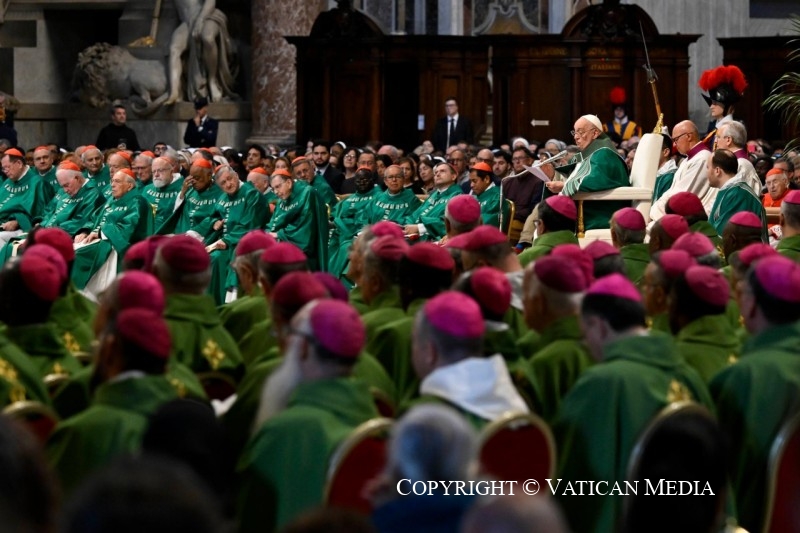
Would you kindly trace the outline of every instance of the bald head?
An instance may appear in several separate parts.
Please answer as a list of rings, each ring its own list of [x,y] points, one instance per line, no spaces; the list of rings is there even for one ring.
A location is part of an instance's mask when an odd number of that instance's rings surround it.
[[[685,120],[674,126],[672,133],[672,139],[678,151],[682,154],[687,154],[692,147],[696,145],[699,140],[698,130],[695,124],[689,120]]]

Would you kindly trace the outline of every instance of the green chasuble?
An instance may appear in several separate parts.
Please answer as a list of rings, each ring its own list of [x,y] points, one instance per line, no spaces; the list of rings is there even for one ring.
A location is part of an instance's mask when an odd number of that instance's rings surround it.
[[[420,238],[427,241],[438,241],[446,235],[444,220],[445,209],[448,201],[455,196],[464,193],[458,183],[454,183],[443,191],[436,189],[414,213],[405,220],[404,224],[423,224],[427,232]]]
[[[644,275],[644,271],[649,263],[650,259],[649,248],[648,244],[640,243],[623,246],[619,251],[621,256],[625,264],[626,270],[626,275],[630,281],[639,287]]]
[[[660,410],[673,401],[693,400],[713,410],[713,405],[707,388],[695,371],[686,365],[678,355],[671,338],[659,335],[629,336],[604,346],[604,362],[586,369],[562,402],[553,428],[559,453],[557,478],[571,481],[582,480],[607,481],[609,487],[625,481],[630,454],[638,438]],[[559,489],[557,497],[573,531],[604,533],[612,532],[622,510],[623,498],[618,496],[572,496]]]
[[[65,493],[69,494],[91,473],[121,455],[139,450],[142,438],[147,428],[149,416],[162,405],[178,397],[174,389],[163,375],[149,375],[114,380],[101,384],[97,389],[91,406],[85,411],[58,424],[47,444],[46,450],[50,463],[61,482]]]
[[[51,191],[51,197],[55,196],[57,192],[62,190],[62,189],[57,180],[56,171],[57,173],[57,166],[53,165],[48,171],[42,174],[36,169],[36,174],[50,187]]]
[[[709,388],[716,402],[720,426],[728,435],[731,446],[730,473],[740,525],[750,531],[761,531],[766,497],[767,462],[771,446],[781,426],[797,410],[797,401],[800,396],[800,334],[795,324],[773,327],[751,337],[744,345],[738,362],[725,368],[713,378]]]
[[[778,243],[776,249],[780,254],[793,260],[800,262],[800,234],[787,237],[783,237]]]
[[[655,203],[672,185],[675,173],[677,169],[673,164],[673,170],[657,175],[654,186],[652,199],[651,203]]]
[[[105,204],[105,200],[93,182],[87,180],[81,188],[73,197],[62,190],[58,193],[52,203],[55,207],[42,222],[41,227],[57,227],[67,232],[70,236],[74,237],[80,229],[90,227],[95,219],[98,211]]]
[[[144,239],[153,232],[153,217],[149,204],[143,199],[138,191],[133,189],[119,199],[109,198],[90,229],[100,236],[99,240],[75,250],[76,254],[71,275],[73,281],[78,289],[83,289],[91,278],[103,265],[110,255],[112,248],[117,252],[119,264],[130,246]]]
[[[326,180],[321,175],[318,180],[315,175],[312,182],[310,182],[311,187],[316,191],[320,199],[332,209],[337,204],[338,200],[335,193]]]
[[[483,224],[492,226],[498,229],[499,225],[500,203],[500,188],[496,186],[492,183],[484,192],[476,197],[479,203]]]
[[[349,267],[348,253],[354,237],[368,224],[367,219],[368,208],[374,201],[380,192],[379,187],[374,187],[366,193],[355,192],[334,206],[332,210],[332,218],[333,228],[330,234],[328,247],[329,261],[328,271],[346,284],[350,288],[353,284],[345,276]]]
[[[166,305],[164,313],[172,338],[172,356],[195,372],[219,371],[229,375],[237,382],[244,371],[241,355],[235,342],[222,324],[212,299],[207,295],[171,294],[166,296]]]
[[[484,354],[487,358],[498,353],[504,358],[510,377],[515,388],[531,410],[538,413],[542,404],[542,397],[536,377],[527,359],[523,357],[516,343],[516,336],[514,330],[504,322],[499,323],[486,320],[487,329],[484,338]]]
[[[689,228],[690,232],[697,232],[702,234],[709,238],[718,250],[722,250],[722,240],[713,225],[707,221],[702,220],[692,224]]]
[[[251,294],[243,294],[235,300],[231,302],[218,307],[219,316],[223,325],[237,343],[248,333],[254,324],[269,317],[269,308],[265,297],[259,285],[255,285]]]
[[[39,375],[42,380],[47,376],[52,374],[67,375],[72,375],[84,368],[66,347],[55,326],[51,323],[20,326],[8,326],[7,333],[9,339],[22,349],[31,359],[38,371]]]
[[[414,318],[417,312],[425,303],[426,299],[416,299],[410,303],[403,318],[387,323],[376,329],[374,337],[369,343],[370,351],[383,366],[394,382],[396,391],[395,405],[403,405],[418,394],[419,380],[413,368],[411,360],[412,348],[412,334]]]
[[[337,445],[362,423],[378,415],[366,384],[352,378],[338,378],[301,383],[294,391],[285,410],[263,424],[247,446],[239,465],[242,481],[238,495],[237,514],[240,533],[272,531],[282,527],[302,513],[323,504],[323,491],[330,458]]]
[[[572,388],[584,371],[595,363],[583,341],[583,336],[577,316],[569,316],[557,320],[545,328],[540,337],[540,348],[530,359],[530,364],[542,396],[541,417],[549,423],[553,422],[562,400]]]
[[[523,357],[530,357],[539,350],[541,346],[540,341],[540,334],[536,331],[531,329],[526,332],[517,338],[516,344],[520,353]]]
[[[204,240],[214,232],[212,226],[215,221],[214,214],[217,200],[224,194],[218,186],[213,182],[204,191],[200,192],[191,187],[187,191],[183,201],[156,232],[163,235],[172,234],[182,234],[192,230],[198,233]]]
[[[306,182],[299,180],[294,180],[292,192],[287,199],[278,201],[267,231],[276,233],[279,241],[287,241],[299,247],[307,256],[310,270],[315,271],[328,269],[328,252],[327,248],[329,231],[326,205],[322,202],[314,189]]]
[[[213,216],[215,220],[223,220],[224,224],[221,232],[207,238],[205,245],[221,240],[228,246],[223,250],[215,250],[211,252],[212,277],[208,290],[218,306],[224,303],[227,289],[236,287],[238,283],[235,272],[231,265],[236,247],[240,239],[251,230],[263,228],[269,218],[268,206],[263,196],[249,184],[242,184],[234,195],[223,194],[218,197]]]
[[[566,180],[561,194],[571,197],[578,192],[591,192],[602,191],[624,186],[630,186],[630,181],[626,164],[618,154],[614,145],[605,134],[601,134],[582,152],[574,157],[572,161],[578,160],[576,167]],[[630,201],[591,201],[583,203],[584,230],[609,228],[609,222],[614,212],[625,207],[630,207]]]
[[[373,202],[367,206],[365,215],[367,223],[372,224],[384,220],[395,222],[401,224],[413,214],[419,207],[422,203],[414,193],[411,188],[405,188],[400,192],[393,195],[387,191],[379,192],[375,197]]]
[[[40,402],[46,405],[50,405],[50,399],[36,366],[29,355],[24,352],[7,337],[5,329],[0,332],[0,405],[4,406],[17,401],[30,400]]]
[[[53,398],[53,405],[60,418],[65,419],[75,415],[87,409],[92,401],[91,380],[94,370],[94,366],[90,365],[82,368],[71,376],[68,380],[57,389]],[[198,378],[188,367],[170,358],[164,376],[180,398],[189,397],[204,402],[208,402],[208,398]]]
[[[561,230],[553,232],[547,232],[537,237],[530,248],[523,251],[519,256],[520,263],[523,267],[534,260],[549,254],[554,247],[563,244],[580,244],[574,233],[568,230]]]
[[[141,195],[150,205],[153,211],[155,219],[154,226],[157,232],[166,222],[170,217],[175,209],[175,205],[176,199],[180,193],[183,183],[183,178],[175,179],[169,184],[158,189],[152,182],[141,189]]]
[[[50,186],[42,180],[34,169],[30,168],[17,182],[7,178],[0,187],[0,223],[16,220],[23,232],[29,231],[43,219],[47,207],[53,196]]]
[[[736,361],[740,348],[738,335],[727,314],[723,313],[718,315],[710,315],[702,317],[684,326],[675,336],[678,352],[688,364],[696,370],[707,384],[720,371]]]
[[[73,354],[80,352],[92,353],[93,349],[94,333],[92,327],[97,305],[89,300],[75,289],[74,284],[70,282],[65,295],[59,298],[53,303],[48,320],[53,323],[66,348]]]
[[[372,342],[378,329],[388,323],[404,318],[406,315],[403,309],[398,286],[394,285],[391,288],[375,296],[365,312],[361,316],[366,332],[366,344],[364,348],[368,353],[375,353],[375,347]]]
[[[110,170],[107,165],[103,164],[103,165],[98,173],[93,175],[87,170],[89,169],[83,171],[84,176],[89,180],[94,183],[98,191],[103,192],[110,184],[111,177],[110,174]]]
[[[742,211],[748,211],[758,215],[762,223],[762,240],[766,241],[767,229],[766,213],[761,201],[749,185],[737,179],[731,179],[719,189],[709,215],[709,221],[714,227],[718,235],[721,235],[730,218],[735,214]]]
[[[248,373],[253,365],[259,362],[277,355],[276,351],[278,346],[277,338],[272,330],[272,323],[271,316],[267,316],[258,321],[253,323],[249,330],[237,341],[240,352]]]
[[[363,316],[369,310],[369,306],[364,302],[361,290],[361,288],[355,285],[350,291],[348,295],[348,299],[350,304],[357,310],[359,314]]]

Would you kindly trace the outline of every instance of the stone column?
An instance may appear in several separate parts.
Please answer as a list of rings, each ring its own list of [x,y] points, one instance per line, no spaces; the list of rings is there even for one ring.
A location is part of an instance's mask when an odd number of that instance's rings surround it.
[[[284,36],[308,35],[315,19],[320,12],[328,8],[325,0],[267,0],[252,2],[252,69],[253,91],[252,133],[247,142],[262,144],[274,143],[283,146],[296,143],[296,108],[297,104],[296,83],[296,49],[285,40]]]

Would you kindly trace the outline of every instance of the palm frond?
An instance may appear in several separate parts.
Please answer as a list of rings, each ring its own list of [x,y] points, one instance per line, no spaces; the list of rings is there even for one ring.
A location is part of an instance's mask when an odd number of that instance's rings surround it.
[[[779,113],[782,122],[796,132],[800,126],[800,71],[785,72],[774,84],[770,94],[761,104],[767,111]],[[789,41],[789,45],[795,48],[787,54],[787,59],[790,64],[795,62],[794,66],[796,70],[800,61],[800,38]],[[800,35],[800,16],[793,14],[790,18],[792,31]],[[787,151],[800,146],[800,139],[795,138],[789,141],[786,147]]]

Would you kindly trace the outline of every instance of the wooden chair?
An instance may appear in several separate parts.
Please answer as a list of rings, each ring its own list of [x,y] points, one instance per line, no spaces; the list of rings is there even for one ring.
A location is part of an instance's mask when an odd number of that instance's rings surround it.
[[[508,199],[504,199],[504,206],[502,206],[503,211],[502,216],[503,223],[502,224],[501,232],[505,233],[510,240],[511,236],[511,224],[514,219],[516,212],[516,205],[512,200]]]
[[[224,400],[236,393],[237,386],[233,378],[226,374],[216,371],[210,371],[208,372],[198,373],[197,377],[201,384],[209,400]]]
[[[584,201],[617,201],[624,200],[631,201],[633,207],[642,213],[646,222],[650,222],[650,210],[652,203],[652,197],[663,139],[660,134],[645,134],[638,145],[633,164],[630,177],[631,186],[595,192],[578,192],[573,197],[578,207],[577,235],[584,245],[594,240],[604,240],[611,242],[610,229],[596,229],[585,231],[584,227],[583,208]]]
[[[640,435],[629,457],[627,467],[627,482],[633,486],[638,483],[639,490],[626,496],[623,502],[622,532],[640,531],[654,519],[668,521],[667,529],[681,531],[688,517],[708,517],[709,527],[714,521],[726,492],[720,487],[712,487],[714,496],[685,496],[681,498],[671,498],[646,493],[648,480],[658,491],[658,483],[664,479],[678,481],[685,475],[684,481],[700,481],[700,492],[704,487],[704,483],[710,480],[709,472],[716,472],[719,478],[727,479],[726,466],[721,456],[716,466],[709,458],[718,456],[716,446],[723,446],[723,435],[713,415],[702,405],[688,401],[680,401],[669,404],[659,412]]]
[[[800,532],[800,411],[783,424],[772,445],[768,461],[768,472],[767,495],[763,533],[795,533]]]
[[[778,224],[779,222],[780,211],[780,207],[768,207],[765,208],[767,219],[767,224]]]
[[[49,407],[39,402],[26,400],[24,401],[14,402],[3,409],[3,414],[10,417],[18,420],[23,423],[39,441],[44,446],[59,421],[58,415]]]
[[[479,464],[482,472],[502,481],[523,481],[529,479],[543,480],[554,477],[556,462],[556,448],[550,428],[539,416],[527,413],[509,413],[485,427],[480,436]]]
[[[354,430],[337,448],[330,459],[324,495],[326,505],[351,509],[367,515],[372,511],[372,505],[364,493],[364,489],[368,482],[376,477],[385,466],[389,433],[393,421],[386,418],[376,418],[363,423]]]

